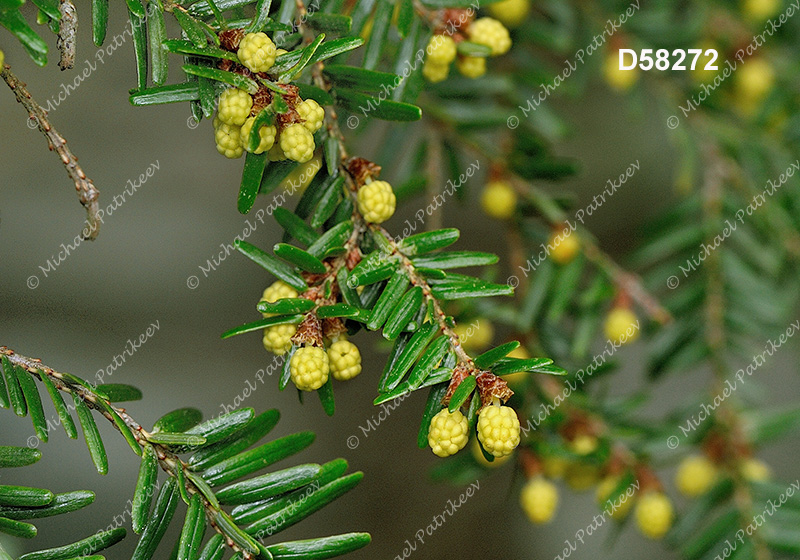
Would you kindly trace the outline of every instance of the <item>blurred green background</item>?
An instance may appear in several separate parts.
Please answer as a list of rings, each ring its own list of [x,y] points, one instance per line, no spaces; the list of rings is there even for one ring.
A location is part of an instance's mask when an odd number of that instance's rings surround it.
[[[242,163],[216,154],[210,122],[190,129],[188,104],[139,108],[128,105],[127,90],[135,84],[133,49],[127,42],[99,63],[86,18],[82,21],[76,70],[59,72],[53,53],[48,68],[37,69],[16,42],[2,36],[6,60],[42,104],[55,97],[91,62],[97,68],[49,115],[101,192],[103,206],[156,161],[156,173],[106,219],[97,242],[82,242],[59,266],[45,274],[42,269],[75,239],[85,215],[57,158],[47,152],[44,137],[27,126],[24,113],[6,87],[0,88],[0,170],[0,343],[60,369],[91,378],[154,322],[160,324],[156,334],[105,381],[135,384],[146,396],[127,408],[146,427],[167,411],[193,405],[212,417],[231,404],[250,382],[259,388],[242,404],[256,409],[279,408],[283,417],[273,435],[312,428],[318,435],[316,443],[296,460],[321,462],[340,456],[367,474],[363,483],[343,499],[279,536],[283,540],[362,530],[373,533],[373,544],[348,558],[394,558],[402,555],[405,544],[465,489],[431,482],[428,472],[438,459],[414,444],[425,396],[417,393],[404,400],[376,430],[364,434],[360,428],[381,410],[370,406],[385,355],[372,347],[378,336],[356,336],[364,357],[364,373],[354,381],[336,386],[337,414],[326,418],[313,394],[300,407],[294,391],[279,392],[274,376],[261,385],[254,376],[273,361],[254,334],[221,342],[219,332],[259,316],[253,307],[271,278],[241,255],[231,254],[207,277],[198,269],[251,224],[258,226],[248,241],[267,248],[279,239],[279,230],[269,217],[263,224],[237,213],[235,203]],[[635,244],[639,226],[672,200],[673,161],[662,123],[643,105],[633,115],[627,112],[629,101],[597,84],[585,98],[557,102],[575,130],[558,152],[579,158],[582,170],[577,179],[547,188],[574,190],[585,204],[633,161],[640,160],[642,169],[587,223],[605,249],[618,257]],[[481,480],[478,492],[412,554],[411,558],[471,558],[548,559],[562,553],[565,539],[575,540],[575,529],[589,525],[597,512],[592,491],[578,495],[562,488],[560,511],[550,526],[531,526],[517,504],[519,480],[508,463]],[[107,424],[102,427],[110,458],[110,473],[104,478],[95,473],[83,443],[70,442],[60,431],[43,448],[44,460],[23,472],[5,471],[1,482],[47,486],[54,491],[93,489],[99,497],[93,507],[65,518],[41,521],[37,548],[64,544],[104,527],[127,508],[139,465],[123,440]],[[501,224],[482,215],[476,203],[481,175],[471,181],[466,205],[452,200],[439,211],[445,225],[463,228],[461,248],[507,253]],[[571,558],[660,559],[674,556],[629,528],[620,535],[613,551],[609,546],[610,522],[572,553]],[[653,413],[660,413],[708,380],[704,371],[661,382]],[[612,394],[628,393],[642,384],[643,347],[635,345],[620,352],[624,371],[613,379]],[[770,364],[771,386],[783,388],[776,402],[800,394],[800,382],[787,366],[794,363],[794,349],[786,349]],[[791,445],[768,450],[763,456],[780,479],[795,480],[799,447],[796,436]],[[24,445],[32,432],[29,419],[0,413],[0,443]],[[107,45],[126,28],[122,8],[113,4]],[[390,230],[427,203],[422,197],[405,204],[388,225]],[[133,537],[107,553],[109,558],[128,558],[136,541]],[[1,541],[10,550],[24,552],[28,543],[12,539]],[[88,2],[77,2],[79,15],[89,13]],[[189,276],[199,277],[196,289],[186,287]],[[360,439],[354,450],[346,444],[352,434]],[[368,142],[363,142],[363,157],[374,155]],[[269,200],[259,200],[255,209],[266,208]]]

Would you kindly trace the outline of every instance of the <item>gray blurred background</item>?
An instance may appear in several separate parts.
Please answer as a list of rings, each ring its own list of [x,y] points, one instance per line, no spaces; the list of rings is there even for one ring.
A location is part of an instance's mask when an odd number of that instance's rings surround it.
[[[370,406],[385,355],[373,353],[369,337],[357,336],[364,358],[364,372],[357,380],[337,387],[337,414],[326,418],[313,394],[300,406],[294,391],[278,392],[275,377],[260,385],[254,376],[272,361],[256,334],[220,341],[221,331],[259,317],[253,307],[270,278],[244,257],[232,253],[206,278],[198,268],[247,227],[235,204],[242,160],[230,161],[216,154],[210,123],[188,128],[188,104],[136,109],[127,103],[127,90],[135,84],[133,49],[128,42],[99,64],[90,38],[88,2],[77,2],[82,19],[76,71],[59,72],[53,53],[47,69],[36,68],[16,42],[1,34],[6,60],[43,105],[91,62],[98,68],[49,115],[101,192],[103,206],[154,163],[160,169],[106,220],[97,242],[82,242],[54,271],[41,272],[78,233],[85,214],[57,157],[47,152],[44,138],[26,125],[25,114],[6,87],[0,87],[0,170],[0,344],[42,359],[51,366],[90,378],[156,321],[158,332],[106,381],[135,384],[146,397],[127,408],[146,427],[164,413],[180,406],[195,406],[211,417],[232,404],[249,381],[259,388],[243,405],[257,409],[278,408],[283,416],[273,436],[313,428],[318,441],[295,460],[322,462],[340,456],[367,475],[360,487],[280,536],[284,540],[359,530],[372,532],[374,543],[350,558],[391,558],[402,555],[405,544],[465,489],[431,482],[428,473],[437,458],[414,444],[425,394],[408,397],[376,430],[364,435],[359,428],[380,411]],[[649,116],[629,117],[624,99],[595,88],[592,96],[576,101],[560,101],[576,132],[558,152],[581,157],[583,174],[563,187],[575,190],[586,203],[636,158],[642,169],[588,223],[604,248],[617,255],[634,244],[637,228],[669,200],[673,162],[661,121]],[[563,488],[561,507],[552,525],[532,526],[520,511],[512,466],[507,464],[480,482],[480,490],[410,558],[467,558],[549,559],[562,552],[565,539],[574,540],[576,530],[589,524],[597,512],[592,492],[576,495]],[[39,485],[58,491],[94,489],[99,497],[93,506],[67,518],[41,521],[37,548],[67,543],[102,528],[123,512],[134,488],[138,464],[123,440],[106,423],[100,423],[110,458],[110,473],[103,478],[94,471],[83,442],[70,442],[62,432],[54,433],[39,464],[23,471],[4,471],[2,482]],[[482,177],[472,180],[467,208],[454,203],[441,209],[446,225],[463,228],[461,248],[505,252],[503,235],[486,235],[476,201]],[[628,527],[613,550],[605,545],[609,523],[571,555],[572,559],[672,558],[659,544],[647,541]],[[784,350],[769,367],[784,400],[800,394],[793,349]],[[680,400],[687,388],[703,386],[707,378],[700,372],[664,382],[659,388],[657,413]],[[630,392],[642,384],[641,347],[625,348],[621,360],[628,368],[615,379],[614,393]],[[23,445],[32,433],[30,420],[0,410],[0,443]],[[795,480],[798,439],[779,449],[769,449],[763,455],[781,478]],[[272,221],[259,224],[249,242],[269,248],[280,236]],[[113,4],[107,45],[126,28],[122,7]],[[132,538],[108,552],[108,558],[128,558],[136,539]],[[7,538],[2,545],[21,554],[30,544]],[[345,443],[352,434],[360,438],[356,450]],[[186,279],[198,275],[199,286],[189,290]],[[409,216],[420,206],[411,202],[404,210]],[[404,218],[402,212],[392,220],[396,227]],[[366,145],[361,155],[374,155]]]

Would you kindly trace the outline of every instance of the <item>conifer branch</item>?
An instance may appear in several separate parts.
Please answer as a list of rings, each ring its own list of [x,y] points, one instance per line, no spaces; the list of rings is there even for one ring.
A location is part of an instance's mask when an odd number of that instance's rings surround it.
[[[77,158],[68,146],[66,140],[50,123],[47,117],[47,112],[39,105],[26,88],[26,84],[19,80],[10,70],[10,66],[6,64],[0,70],[0,74],[15,96],[29,114],[29,118],[35,121],[38,128],[47,139],[50,150],[56,152],[70,177],[73,181],[80,202],[87,211],[87,225],[82,231],[83,239],[93,240],[97,237],[101,220],[99,216],[99,191],[86,175],[78,162]]]
[[[460,362],[468,366],[472,374],[477,374],[472,359],[464,349],[458,336],[448,322],[447,316],[437,298],[434,297],[430,286],[426,280],[417,273],[409,258],[402,253],[390,233],[381,226],[370,224],[367,229],[382,237],[391,250],[390,254],[399,257],[400,264],[405,270],[412,285],[422,287],[424,299],[431,303],[441,332],[448,337],[450,347]],[[339,152],[341,159],[339,167],[341,172],[348,178],[348,194],[351,198],[354,206],[353,215],[356,233],[364,226],[364,221],[358,210],[355,179],[346,167],[344,163],[347,158],[347,150],[344,136],[339,126],[336,114],[332,108],[327,108],[325,114],[325,122],[330,137],[336,139],[339,145]],[[331,85],[322,73],[324,66],[322,62],[317,62],[312,69],[312,79],[315,84],[326,91],[330,89]],[[313,35],[304,23],[306,10],[302,0],[296,0],[298,8],[298,27],[307,42]]]
[[[713,381],[711,385],[714,396],[724,393],[728,369],[724,353],[726,345],[724,274],[720,251],[714,251],[709,255],[705,264],[707,293],[705,302],[704,317],[706,321],[705,336],[709,349]],[[722,464],[726,467],[734,485],[734,502],[738,510],[742,528],[751,521],[754,502],[750,488],[742,474],[745,460],[742,452],[749,453],[750,446],[743,433],[741,417],[735,405],[726,400],[720,404],[716,417],[720,429]],[[704,220],[708,224],[722,223],[723,194],[730,167],[726,165],[718,146],[708,139],[703,146],[703,155],[706,161],[702,187]],[[769,560],[771,554],[761,532],[754,532],[750,536],[754,545],[757,560]],[[713,243],[713,233],[707,233],[705,243]]]
[[[59,29],[57,39],[57,46],[60,52],[60,57],[59,66],[62,71],[73,68],[76,56],[78,19],[76,8],[72,0],[60,0],[59,11],[61,15],[59,22]]]
[[[19,367],[39,378],[46,375],[58,390],[81,399],[89,408],[98,412],[109,421],[117,431],[122,431],[111,415],[110,410],[117,414],[131,431],[141,450],[150,447],[154,451],[160,467],[168,476],[175,478],[183,484],[188,495],[200,494],[208,522],[216,532],[224,537],[227,546],[247,560],[252,560],[255,555],[237,545],[225,531],[216,523],[215,518],[222,510],[208,500],[202,491],[190,478],[188,465],[166,447],[148,440],[148,432],[122,408],[117,407],[97,393],[92,391],[86,387],[75,384],[58,371],[44,364],[38,359],[23,356],[4,346],[0,346],[0,356],[6,356],[12,365]]]
[[[638,275],[625,269],[588,237],[581,236],[581,245],[587,258],[602,270],[619,288],[636,302],[656,321],[665,325],[673,320],[668,310],[662,306],[658,299],[647,290]],[[549,195],[533,186],[530,182],[509,170],[506,170],[506,175],[519,193],[540,211],[543,219],[552,227],[562,228],[568,219],[567,213],[562,210]],[[501,158],[473,139],[469,135],[457,134],[443,121],[440,126],[447,134],[449,140],[460,145],[479,156],[487,159],[494,164],[506,167]]]

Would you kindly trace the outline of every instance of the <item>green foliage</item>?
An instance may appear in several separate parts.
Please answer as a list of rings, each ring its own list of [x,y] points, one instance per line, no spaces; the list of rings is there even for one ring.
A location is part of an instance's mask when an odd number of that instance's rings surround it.
[[[785,436],[800,424],[797,405],[776,409],[749,387],[690,430],[680,454],[669,442],[746,362],[785,330],[798,303],[797,266],[800,243],[797,192],[784,188],[762,208],[752,208],[764,183],[797,166],[796,106],[793,79],[781,71],[780,85],[753,107],[727,107],[744,96],[727,82],[672,134],[681,162],[676,182],[681,200],[655,219],[630,264],[645,275],[643,281],[611,260],[583,226],[584,209],[564,193],[548,194],[551,184],[578,173],[578,162],[554,154],[553,143],[565,139],[570,127],[539,94],[565,81],[556,61],[580,52],[621,6],[604,0],[589,8],[573,3],[543,2],[512,36],[520,46],[482,79],[453,78],[423,87],[422,54],[431,34],[453,24],[442,19],[446,8],[474,9],[468,0],[322,2],[319,8],[269,0],[202,0],[186,3],[127,0],[138,78],[129,100],[136,106],[188,101],[195,119],[211,118],[220,92],[230,86],[270,96],[245,142],[249,152],[258,146],[260,125],[291,119],[297,94],[327,107],[325,123],[315,135],[316,159],[303,164],[247,153],[236,206],[244,215],[264,196],[276,191],[303,191],[292,211],[275,202],[270,210],[286,233],[270,252],[238,240],[237,249],[299,295],[255,306],[265,317],[226,331],[222,338],[288,325],[301,325],[286,353],[278,389],[289,386],[292,358],[303,344],[321,346],[343,335],[375,330],[393,345],[377,385],[376,406],[429,387],[417,443],[426,446],[431,418],[441,409],[464,410],[473,433],[479,408],[497,395],[480,386],[487,377],[523,420],[519,456],[527,477],[547,473],[548,463],[566,463],[566,478],[610,476],[616,498],[636,479],[661,489],[651,465],[673,462],[689,447],[703,449],[721,469],[716,484],[683,510],[665,540],[686,559],[719,558],[765,502],[780,500],[786,488],[776,482],[754,481],[743,474],[743,464],[760,446]],[[14,365],[3,354],[0,405],[32,420],[36,437],[46,442],[48,430],[37,383],[44,386],[69,437],[78,430],[60,393],[70,392],[95,468],[105,474],[109,465],[92,411],[109,418],[143,460],[134,497],[133,529],[142,536],[134,558],[152,558],[181,500],[189,504],[176,552],[177,558],[220,558],[229,538],[240,553],[266,558],[325,558],[364,546],[370,538],[357,534],[264,546],[252,538],[288,527],[355,486],[362,474],[346,475],[347,463],[307,464],[249,478],[259,470],[310,445],[313,433],[294,434],[254,447],[278,422],[277,412],[246,409],[202,424],[198,410],[180,408],[144,432],[111,404],[141,397],[132,386],[88,386],[81,379]],[[385,176],[397,178],[395,192],[401,202],[425,192],[464,201],[467,180],[488,161],[488,179],[506,181],[519,200],[507,222],[516,265],[504,280],[497,267],[468,275],[455,270],[500,265],[498,256],[454,247],[461,234],[451,227],[397,236],[364,218],[357,191],[378,178],[377,166],[349,155],[346,139],[365,131],[382,138],[376,150]],[[562,91],[569,96],[593,94],[590,74],[621,45],[694,46],[714,39],[728,59],[752,34],[753,21],[742,21],[731,5],[656,1],[594,55]],[[658,420],[642,419],[656,386],[610,399],[606,394],[619,344],[603,330],[603,319],[617,307],[645,312],[635,331],[647,337],[649,382],[701,368],[713,371],[712,387]],[[0,487],[0,530],[25,537],[36,533],[19,511],[62,512],[82,503],[86,496],[59,497],[42,490]],[[789,500],[758,535],[736,550],[736,558],[765,558],[769,552],[800,555],[797,500]],[[267,73],[245,71],[227,38],[241,30],[269,32],[284,52]],[[476,317],[504,326],[515,338],[470,357],[455,328]],[[15,34],[38,64],[44,64],[47,46],[21,16],[22,0],[0,0],[0,24]],[[480,457],[463,454],[436,467],[435,477],[460,482],[488,472]],[[654,103],[673,113],[699,90],[695,79],[671,79]],[[777,58],[782,71],[791,66],[795,22],[763,58]],[[94,43],[102,44],[108,17],[107,0],[92,0]],[[0,466],[22,465],[39,459],[34,453],[0,447]],[[572,258],[556,258],[557,238],[565,228],[581,250]],[[41,19],[57,29],[60,12],[52,0],[35,0]],[[458,55],[486,58],[492,49],[461,36]],[[181,56],[185,81],[166,85],[171,54]],[[326,414],[335,413],[332,379],[316,390]],[[201,547],[206,527],[204,507],[222,532]],[[386,135],[372,125],[374,120],[414,123],[424,117],[422,126],[397,125]],[[651,111],[636,88],[625,100],[640,112]],[[181,36],[168,38],[165,17],[174,14]],[[170,474],[152,507],[160,468]],[[294,507],[308,487],[316,488],[300,509]],[[548,357],[511,357],[520,351]],[[60,557],[53,550],[31,558]],[[105,534],[98,546],[119,536]]]
[[[76,512],[94,502],[95,494],[88,491],[81,491],[56,494],[46,489],[4,485],[0,485],[0,532],[13,536],[29,539],[36,537],[38,531],[35,525],[28,521]],[[89,555],[114,545],[125,537],[125,529],[120,528],[110,531],[100,532],[80,541],[54,549],[49,549],[26,554],[21,557],[27,560],[56,560]],[[0,447],[0,468],[23,467],[33,464],[41,458],[41,453],[33,448]],[[6,366],[0,376],[8,379],[7,372],[13,368]],[[2,548],[0,546],[0,557],[6,557]],[[20,370],[20,376],[29,374]]]
[[[148,433],[124,412],[115,408],[109,395],[122,399],[139,398],[142,393],[127,385],[105,385],[96,387],[75,376],[59,372],[3,349],[0,377],[4,388],[14,383],[24,388],[15,393],[15,409],[30,412],[37,436],[46,435],[50,425],[36,411],[41,408],[40,383],[45,386],[57,407],[61,392],[71,394],[92,461],[102,475],[109,469],[105,448],[92,411],[99,411],[117,427],[124,437],[129,434],[137,454],[141,455],[141,466],[132,501],[131,519],[134,532],[141,535],[132,558],[146,560],[156,557],[158,548],[182,501],[188,506],[183,518],[183,527],[177,546],[178,558],[196,559],[206,552],[214,558],[222,558],[224,540],[213,538],[202,548],[209,516],[215,520],[218,536],[233,542],[232,550],[259,558],[273,558],[272,549],[295,558],[317,558],[325,550],[325,557],[335,557],[368,544],[369,535],[358,534],[265,546],[260,541],[310,515],[354,487],[362,479],[362,473],[345,474],[347,463],[341,460],[326,465],[306,464],[251,478],[245,478],[282,459],[292,456],[312,443],[315,434],[307,431],[286,436],[250,449],[275,426],[280,415],[272,409],[257,416],[252,408],[238,409],[201,423],[202,414],[194,408],[181,408],[162,416]],[[38,529],[27,521],[69,513],[90,505],[96,497],[90,491],[55,494],[45,489],[0,485],[0,531],[16,537],[34,538]],[[127,535],[124,528],[100,532],[69,545],[22,555],[25,560],[54,560],[91,556],[119,542]],[[39,461],[41,453],[29,448],[0,447],[0,468],[23,467]],[[222,506],[231,505],[250,510],[245,529]],[[282,503],[282,507],[258,511],[258,505]],[[166,481],[159,480],[159,468],[168,474]],[[13,400],[6,398],[1,404],[11,409]],[[64,407],[65,417],[71,420],[70,409]],[[212,487],[228,485],[217,492]]]

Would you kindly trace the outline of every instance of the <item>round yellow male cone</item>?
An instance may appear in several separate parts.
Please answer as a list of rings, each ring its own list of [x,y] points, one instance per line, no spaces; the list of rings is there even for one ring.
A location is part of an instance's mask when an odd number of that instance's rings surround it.
[[[782,0],[743,0],[742,5],[742,9],[743,13],[747,19],[755,23],[760,23],[777,14],[782,5]]]
[[[638,322],[637,316],[629,309],[624,307],[618,307],[611,310],[606,319],[604,326],[604,331],[607,338],[613,342],[622,343],[628,343],[636,339],[639,333]]]
[[[637,524],[640,531],[646,536],[652,539],[661,539],[671,527],[673,519],[673,507],[670,501],[663,493],[652,491],[643,495],[638,501],[635,512]]]
[[[276,47],[272,40],[263,32],[249,33],[244,36],[239,45],[237,53],[239,59],[242,64],[250,70],[257,73],[266,72],[273,66],[277,53]]]
[[[296,109],[299,115],[303,120],[303,126],[313,134],[319,130],[323,124],[325,113],[324,108],[319,105],[314,99],[308,99],[303,101],[296,106]]]
[[[500,457],[511,454],[520,442],[520,424],[516,412],[511,407],[491,405],[483,408],[478,415],[477,433],[481,444],[486,451],[496,457]]]
[[[481,197],[481,205],[486,214],[497,219],[507,219],[513,216],[516,209],[517,201],[517,193],[507,181],[498,180],[489,182],[483,190]]]
[[[456,58],[457,48],[455,41],[448,35],[440,34],[436,34],[430,37],[426,50],[427,54],[427,60],[431,63],[437,65],[448,65]]]
[[[324,349],[318,347],[306,346],[298,349],[292,357],[290,364],[290,369],[291,379],[297,388],[303,391],[313,391],[319,389],[327,382],[330,369],[328,356]]]
[[[529,480],[522,489],[520,495],[520,503],[523,509],[531,521],[536,524],[544,524],[550,522],[554,516],[558,503],[558,490],[554,484],[541,476],[537,476]]]
[[[738,105],[741,109],[750,110],[758,106],[771,90],[775,81],[775,72],[771,64],[763,58],[753,57],[745,61],[743,66],[736,71],[735,78],[736,100]]]
[[[624,92],[629,90],[637,82],[639,75],[639,70],[638,66],[630,70],[620,70],[620,62],[619,51],[614,50],[608,53],[603,62],[603,75],[606,82],[611,89],[618,92]],[[629,65],[629,60],[625,62]]]
[[[676,486],[681,493],[688,497],[696,497],[701,495],[708,491],[713,484],[716,478],[718,469],[707,457],[698,455],[686,457],[681,463],[676,473]]]
[[[526,18],[530,10],[530,0],[501,0],[503,1],[493,3],[488,6],[489,13],[505,25],[512,28],[520,25]]]
[[[508,31],[500,21],[487,17],[476,19],[467,27],[467,32],[473,42],[488,46],[491,50],[491,56],[498,56],[504,54],[509,51],[512,42]]]
[[[264,329],[264,334],[262,339],[262,343],[265,349],[276,355],[283,355],[290,350],[292,344],[291,340],[297,330],[297,326],[293,324],[286,324],[269,327]]]
[[[253,104],[253,99],[247,92],[236,88],[232,88],[224,90],[219,98],[218,115],[219,120],[223,123],[239,127],[242,126],[249,115]]]
[[[361,373],[362,367],[362,360],[359,350],[356,345],[349,341],[344,339],[340,339],[332,343],[328,351],[331,373],[334,379],[338,381],[344,381],[352,379]]]
[[[358,207],[361,214],[367,222],[379,224],[386,221],[394,214],[396,206],[396,198],[393,190],[390,184],[385,181],[373,181],[360,187],[357,194]]]
[[[550,254],[554,261],[558,264],[563,265],[568,263],[573,260],[580,250],[580,242],[576,233],[572,232],[567,237],[560,233],[552,233],[548,241],[548,246],[552,248]]]
[[[277,131],[276,126],[269,124],[265,124],[260,127],[258,132],[259,136],[259,144],[253,151],[254,154],[260,154],[271,149],[273,147]],[[248,151],[248,145],[250,136],[256,117],[248,117],[245,121],[240,130],[240,139],[243,149]]]
[[[241,157],[244,151],[241,140],[241,127],[216,120],[217,125],[215,127],[215,138],[216,148],[219,153],[230,159],[235,159]]]
[[[482,76],[486,73],[486,58],[482,57],[468,56],[460,56],[456,62],[456,66],[460,74],[471,79],[476,79]]]
[[[757,459],[751,458],[745,461],[741,468],[741,475],[747,480],[753,482],[763,482],[768,480],[771,476],[771,470],[767,464]]]
[[[267,327],[264,331],[262,342],[265,348],[269,351],[277,355],[284,355],[291,347],[291,339],[296,332],[297,328],[296,324],[286,324]],[[261,300],[266,302],[273,303],[281,299],[288,299],[295,298],[299,295],[297,291],[283,281],[276,281],[264,290]],[[270,313],[261,313],[266,318],[274,315]]]
[[[446,80],[449,74],[449,65],[438,64],[428,61],[426,61],[423,66],[422,73],[423,77],[428,81],[432,83],[436,83]]]
[[[431,420],[429,429],[428,442],[434,454],[440,457],[446,457],[454,454],[461,450],[466,444],[468,440],[468,434],[469,428],[467,420],[461,412],[457,410],[451,413],[445,408],[435,415]]]
[[[279,280],[273,283],[265,289],[260,300],[270,303],[274,303],[280,299],[290,299],[297,298],[299,294],[296,290],[284,282]],[[273,315],[271,314],[263,314],[265,318]]]
[[[569,449],[574,453],[578,455],[588,455],[597,450],[599,444],[598,440],[595,436],[587,434],[580,434],[573,439],[569,444]]]
[[[281,150],[288,159],[302,163],[306,163],[313,158],[315,147],[313,135],[303,124],[295,123],[289,125],[281,131],[279,139],[279,145]]]

